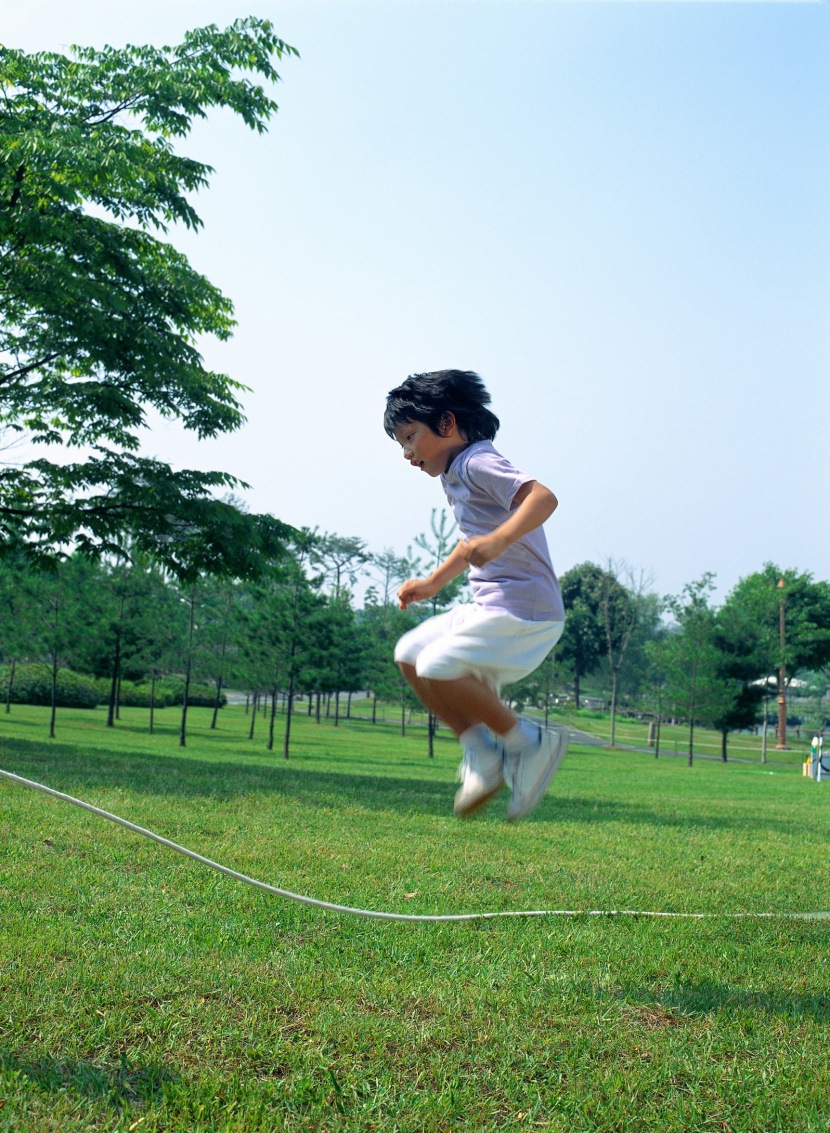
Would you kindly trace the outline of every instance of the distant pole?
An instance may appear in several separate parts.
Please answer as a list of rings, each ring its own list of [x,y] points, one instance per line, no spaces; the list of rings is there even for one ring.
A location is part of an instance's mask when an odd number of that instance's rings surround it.
[[[785,639],[785,613],[784,578],[779,578],[777,585],[779,592],[779,631],[781,658],[781,662],[778,673],[778,741],[776,745],[776,750],[789,750],[786,742],[787,718],[786,683],[786,667],[784,661]]]

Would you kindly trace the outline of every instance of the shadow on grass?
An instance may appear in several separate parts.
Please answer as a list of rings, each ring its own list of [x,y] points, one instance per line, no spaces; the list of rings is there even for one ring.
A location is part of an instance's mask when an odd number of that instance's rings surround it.
[[[702,980],[680,984],[665,990],[657,996],[645,989],[630,989],[623,992],[625,1002],[638,1004],[643,1010],[644,1021],[651,1026],[651,1016],[659,1020],[660,1013],[671,1012],[666,1017],[671,1025],[678,1025],[691,1016],[724,1012],[730,1015],[738,1015],[746,1013],[762,1013],[786,1018],[795,1022],[810,1020],[823,1024],[830,1023],[830,995],[802,994],[776,989],[751,989],[736,987],[713,980]]]
[[[420,778],[317,770],[294,763],[249,766],[239,762],[116,752],[103,754],[74,745],[44,744],[16,739],[0,744],[0,767],[83,799],[85,788],[123,789],[139,795],[194,798],[205,797],[224,800],[264,793],[289,798],[311,806],[331,807],[347,803],[371,810],[446,817],[451,814],[452,784]],[[612,823],[690,830],[758,830],[792,833],[793,822],[746,812],[737,815],[665,811],[624,801],[575,796],[557,797],[554,789],[528,821],[590,825]],[[481,817],[490,822],[500,813],[491,811]],[[805,831],[803,820],[798,827],[802,835]]]
[[[102,1100],[118,1111],[127,1106],[159,1105],[163,1098],[164,1084],[178,1081],[178,1075],[166,1067],[157,1063],[133,1064],[122,1054],[119,1063],[95,1063],[85,1060],[64,1060],[50,1056],[38,1058],[22,1058],[9,1051],[0,1051],[0,1072],[19,1076],[46,1092],[64,1093],[68,1091],[91,1100]]]

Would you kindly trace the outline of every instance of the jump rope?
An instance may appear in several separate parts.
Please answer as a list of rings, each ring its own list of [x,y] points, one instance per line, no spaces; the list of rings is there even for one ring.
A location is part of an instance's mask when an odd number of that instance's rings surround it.
[[[244,884],[292,901],[328,911],[377,920],[412,922],[453,922],[511,918],[546,917],[626,917],[696,919],[749,919],[820,920],[830,919],[830,911],[808,912],[680,912],[624,909],[592,910],[551,909],[441,914],[409,914],[372,910],[338,904],[299,894],[258,880],[215,861],[123,818],[70,795],[1,769],[0,776],[10,781],[69,803],[129,830]]]

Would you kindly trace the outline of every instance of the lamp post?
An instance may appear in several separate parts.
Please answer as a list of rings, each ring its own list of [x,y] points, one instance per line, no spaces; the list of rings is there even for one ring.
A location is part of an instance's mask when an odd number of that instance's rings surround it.
[[[777,585],[779,593],[779,626],[780,664],[778,674],[778,741],[776,745],[776,750],[789,750],[786,741],[787,715],[786,688],[786,669],[784,661],[785,639],[785,600],[784,589],[785,583],[783,578],[779,578]]]

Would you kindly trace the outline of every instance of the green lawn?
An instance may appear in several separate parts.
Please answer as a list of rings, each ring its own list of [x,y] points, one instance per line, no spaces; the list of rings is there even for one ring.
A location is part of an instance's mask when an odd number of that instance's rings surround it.
[[[64,803],[0,781],[0,1130],[198,1131],[507,1129],[792,1131],[828,1129],[829,921],[771,920],[529,919],[430,925],[375,922],[324,913],[252,890]],[[361,907],[428,913],[531,908],[630,908],[712,912],[830,910],[830,787],[803,778],[795,768],[684,761],[578,747],[573,749],[540,809],[522,825],[504,823],[504,799],[466,824],[451,816],[457,748],[442,731],[430,762],[423,727],[402,739],[393,725],[316,723],[298,714],[292,760],[265,753],[263,723],[251,744],[243,709],[225,709],[213,734],[207,710],[192,710],[189,747],[177,747],[177,713],[164,710],[156,736],[146,735],[146,711],[127,711],[117,731],[104,728],[104,712],[59,711],[57,740],[46,740],[47,710],[17,708],[0,722],[0,766],[90,801],[247,873],[295,891]]]
[[[771,719],[767,739],[767,761],[771,767],[782,766],[798,768],[810,751],[811,730],[802,727],[798,735],[794,727],[788,728],[787,745],[790,750],[780,751],[775,750],[776,739]],[[565,721],[572,726],[605,740],[610,741],[610,713],[587,710],[576,711],[572,707],[553,716],[554,721]],[[762,751],[762,736],[741,732],[728,734],[728,758],[760,762]],[[649,727],[648,721],[630,719],[620,715],[616,720],[615,739],[616,745],[647,746]],[[660,734],[661,753],[665,755],[688,755],[689,735],[689,724],[675,725],[662,722]],[[694,733],[694,755],[721,758],[721,733],[696,725]]]

